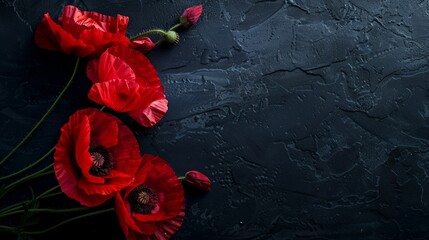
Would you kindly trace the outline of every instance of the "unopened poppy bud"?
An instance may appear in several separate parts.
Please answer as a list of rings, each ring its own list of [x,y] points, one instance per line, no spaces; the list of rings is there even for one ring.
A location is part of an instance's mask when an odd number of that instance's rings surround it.
[[[196,24],[202,13],[202,9],[203,9],[202,5],[195,5],[197,6],[190,7],[186,9],[185,10],[179,18],[180,22],[181,25],[187,28],[191,26],[192,25]]]
[[[140,51],[144,53],[146,53],[150,51],[156,46],[154,42],[148,37],[143,37],[133,41],[132,44],[134,48],[139,50]]]
[[[200,190],[208,192],[209,191],[210,191],[211,186],[211,182],[209,178],[205,175],[202,173],[198,171],[192,170],[193,171],[189,171],[185,174],[184,183],[188,184],[188,185]]]
[[[171,30],[167,32],[164,37],[165,37],[166,41],[171,44],[175,45],[179,43],[180,38],[179,34],[177,32],[173,31],[171,31]]]

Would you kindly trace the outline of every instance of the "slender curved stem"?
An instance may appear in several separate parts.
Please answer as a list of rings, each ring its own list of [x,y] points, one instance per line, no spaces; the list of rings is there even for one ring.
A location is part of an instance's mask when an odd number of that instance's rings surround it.
[[[45,171],[53,167],[53,164],[50,164],[44,168],[34,173],[20,179],[6,186],[5,189],[8,190],[12,189],[12,188],[21,183],[34,178],[42,176],[47,175],[54,172],[53,170],[46,172]]]
[[[158,45],[159,44],[165,40],[165,38],[161,38],[155,42],[155,45]]]
[[[76,75],[78,67],[80,62],[80,58],[77,58],[77,60],[72,74],[68,82],[64,88],[52,104],[47,111],[42,117],[30,131],[4,158],[0,161],[0,165],[1,165],[6,161],[21,147],[44,121],[47,117],[52,111],[64,94],[68,89],[73,81]]]
[[[40,195],[36,197],[36,199],[40,199],[48,196],[50,196],[53,194],[48,194],[54,191],[59,188],[61,187],[58,185],[57,185],[55,186],[40,194]],[[62,192],[57,192],[59,193],[54,193],[57,194]]]
[[[6,232],[16,232],[16,228],[8,226],[2,225],[0,225],[0,233],[1,231]]]
[[[155,33],[161,33],[162,35],[166,35],[167,33],[166,31],[159,29],[151,29],[153,30],[149,30],[142,33],[140,33],[134,36],[129,38],[130,41],[131,39],[131,41],[141,37],[148,34]]]
[[[22,169],[11,174],[6,176],[0,177],[0,181],[17,175],[30,169],[34,166],[41,162],[46,158],[52,153],[54,152],[55,148],[55,146],[54,146],[44,155],[36,161],[33,163],[27,166]]]
[[[180,23],[179,23],[175,25],[168,30],[168,31],[172,31],[180,27],[181,26],[183,25]]]
[[[30,203],[34,200],[27,200],[17,203],[13,204],[7,207],[1,209],[0,214],[0,215],[6,213],[13,211],[19,210],[21,208],[25,205]],[[53,187],[42,193],[34,199],[36,199],[37,200],[54,196],[62,194],[62,192],[58,192],[50,194],[50,193],[54,191],[60,187],[61,186],[57,185]]]
[[[72,218],[66,220],[54,226],[44,230],[38,231],[26,232],[22,232],[23,234],[32,235],[43,234],[50,231],[67,223],[80,219],[87,217],[96,215],[108,212],[114,211],[114,208],[109,208],[107,209],[101,210],[85,214]]]
[[[80,211],[90,209],[87,207],[80,207],[76,208],[60,209],[47,209],[41,208],[29,209],[25,209],[12,211],[2,214],[0,214],[0,218],[6,217],[12,215],[29,212],[37,212],[52,213],[56,213],[71,212]]]

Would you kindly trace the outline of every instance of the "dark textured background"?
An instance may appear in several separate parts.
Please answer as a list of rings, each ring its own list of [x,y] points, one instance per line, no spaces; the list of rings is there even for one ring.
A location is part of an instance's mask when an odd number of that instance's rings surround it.
[[[205,7],[200,22],[189,30],[180,32],[182,42],[170,49],[157,48],[148,55],[160,74],[169,102],[169,110],[164,119],[154,127],[145,129],[128,122],[138,137],[143,152],[159,155],[170,162],[179,176],[192,168],[204,172],[213,180],[212,191],[202,196],[187,195],[187,206],[185,222],[174,239],[200,240],[355,239],[429,239],[429,125],[429,62],[429,2],[425,0],[344,0],[190,1],[61,1],[1,0],[0,5],[0,135],[0,148],[2,157],[30,130],[64,86],[72,71],[75,58],[58,53],[39,49],[33,43],[34,29],[44,13],[49,12],[56,19],[65,3],[111,15],[119,13],[130,17],[129,36],[150,28],[172,26],[185,8],[200,3]],[[1,170],[2,174],[18,169],[40,156],[56,143],[60,128],[75,110],[94,105],[85,97],[90,86],[82,67],[71,89],[34,137]],[[113,213],[65,226],[39,239],[59,239],[65,236],[84,236],[90,234],[108,239],[121,239],[122,235]],[[31,182],[35,188],[54,183],[55,178]],[[69,201],[63,195],[52,206]],[[62,216],[49,215],[50,222]]]

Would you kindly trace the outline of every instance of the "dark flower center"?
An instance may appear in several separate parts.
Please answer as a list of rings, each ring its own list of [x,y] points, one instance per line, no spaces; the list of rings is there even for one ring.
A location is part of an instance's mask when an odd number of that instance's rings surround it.
[[[132,190],[129,196],[129,201],[132,211],[142,214],[149,214],[158,207],[159,203],[159,199],[157,194],[150,188],[144,185],[141,185]]]
[[[90,174],[97,176],[104,176],[108,174],[109,170],[113,168],[113,163],[111,155],[104,147],[100,146],[92,146],[94,147],[90,147],[89,152],[91,156],[93,161],[90,170]]]
[[[119,99],[123,101],[125,101],[130,97],[125,93],[119,93]]]

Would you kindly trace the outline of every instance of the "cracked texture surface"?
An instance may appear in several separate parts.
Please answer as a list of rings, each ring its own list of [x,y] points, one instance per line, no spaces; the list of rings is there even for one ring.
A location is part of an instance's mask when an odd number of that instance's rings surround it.
[[[174,239],[241,240],[314,239],[429,239],[429,199],[429,62],[429,0],[401,1],[340,0],[202,1],[82,1],[56,1],[2,0],[0,4],[2,43],[0,65],[0,149],[3,156],[31,129],[64,85],[71,74],[74,58],[38,49],[33,44],[33,30],[45,11],[56,17],[65,3],[112,15],[119,13],[130,17],[129,36],[153,27],[168,27],[176,22],[176,18],[186,7],[200,3],[204,5],[204,13],[196,26],[180,33],[182,42],[170,49],[158,48],[147,55],[160,74],[169,102],[169,111],[160,123],[147,130],[131,124],[139,140],[143,153],[157,154],[170,162],[179,176],[191,169],[201,170],[213,180],[212,191],[203,196],[188,196],[185,222]],[[92,105],[86,98],[89,84],[82,69],[72,88],[43,126],[12,160],[1,169],[3,174],[27,165],[36,156],[40,156],[57,141],[60,127],[76,109]],[[107,239],[120,233],[114,228],[102,230]],[[105,223],[102,218],[89,225],[94,232]],[[61,233],[70,233],[74,228],[63,227]],[[86,228],[78,224],[71,226]]]

